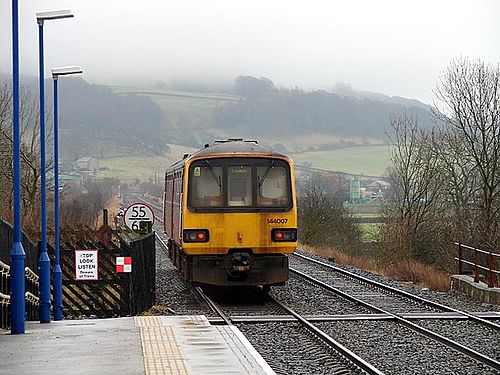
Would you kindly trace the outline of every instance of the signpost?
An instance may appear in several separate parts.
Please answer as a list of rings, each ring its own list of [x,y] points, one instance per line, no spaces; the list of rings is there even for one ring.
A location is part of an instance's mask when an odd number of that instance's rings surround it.
[[[134,231],[139,231],[141,228],[140,223],[143,221],[149,221],[154,225],[154,213],[152,208],[146,204],[142,203],[134,203],[127,208],[124,215],[124,221],[125,225]]]
[[[98,280],[98,250],[75,250],[75,280]]]

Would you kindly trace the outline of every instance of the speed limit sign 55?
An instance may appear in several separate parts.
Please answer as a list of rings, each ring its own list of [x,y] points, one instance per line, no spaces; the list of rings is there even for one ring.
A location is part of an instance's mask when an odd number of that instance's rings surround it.
[[[146,204],[142,203],[134,203],[127,208],[124,214],[124,222],[126,226],[135,231],[138,231],[140,228],[140,221],[149,221],[154,225],[154,213],[152,208]]]

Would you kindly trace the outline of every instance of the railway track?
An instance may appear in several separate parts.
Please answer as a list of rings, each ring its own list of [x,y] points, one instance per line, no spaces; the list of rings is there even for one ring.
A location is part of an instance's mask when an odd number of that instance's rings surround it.
[[[269,332],[276,331],[276,335],[292,335],[297,339],[292,341],[300,346],[300,351],[293,351],[301,353],[287,359],[283,358],[278,361],[274,355],[276,350],[269,351],[263,350],[262,355],[275,371],[279,374],[290,374],[290,368],[296,369],[300,373],[352,374],[366,373],[371,374],[383,374],[380,371],[341,345],[328,335],[312,325],[307,318],[301,316],[282,303],[265,294],[258,288],[248,288],[243,299],[247,302],[243,304],[231,304],[227,298],[220,298],[216,301],[212,294],[217,292],[214,288],[197,286],[192,288],[192,293],[197,301],[202,302],[196,313],[204,313],[212,324],[225,324],[252,327],[249,335],[253,337],[258,336],[269,338]],[[324,365],[321,372],[314,372],[310,359],[319,357],[325,358]],[[275,342],[279,341],[283,342],[282,352],[287,352],[290,342],[281,338],[276,338]],[[286,333],[282,331],[284,317],[290,319],[293,325],[287,324]],[[166,243],[157,233],[157,240],[163,250],[166,250]],[[259,305],[248,303],[248,297]],[[271,313],[263,316],[263,311]],[[285,367],[282,360],[286,362]]]
[[[287,313],[297,322],[311,334],[313,339],[320,339],[330,349],[334,352],[337,359],[333,369],[335,374],[346,373],[357,373],[361,370],[368,374],[384,374],[375,367],[352,352],[336,341],[330,336],[316,327],[306,318],[298,314],[281,302],[268,295],[263,296]],[[240,323],[256,322],[253,319],[247,320],[241,317],[235,319],[231,316],[226,314],[221,306],[205,293],[202,287],[195,287],[195,291],[200,297],[220,318],[225,324],[232,325],[236,321]],[[259,316],[259,324],[276,323],[275,315]],[[315,344],[314,348],[302,347],[302,354],[312,351],[318,351]]]
[[[340,290],[346,291],[354,297],[358,296],[369,303],[377,304],[385,309],[389,311],[395,306],[395,313],[400,314],[402,310],[411,313],[416,313],[415,316],[420,312],[436,312],[453,313],[447,316],[459,319],[470,319],[475,322],[500,332],[500,324],[488,320],[476,314],[454,308],[422,297],[368,278],[346,270],[336,266],[296,252],[292,258],[297,266],[289,268],[291,272],[300,275],[304,274],[300,271],[300,265],[294,260],[299,259],[321,266],[330,271],[326,276],[330,285],[338,285]],[[484,316],[491,319],[498,319],[500,316],[495,314],[491,315]],[[318,268],[316,272],[321,278],[321,272]],[[447,313],[442,315],[446,317]]]
[[[381,283],[300,254],[295,254],[293,258],[299,258],[320,267],[308,268],[308,272],[313,273],[314,277],[291,266],[290,271],[312,283],[320,286],[352,302],[365,307],[417,333],[447,346],[495,370],[500,371],[499,353],[500,327],[497,323],[489,321],[477,315],[440,304],[404,291]],[[475,342],[471,345],[470,335],[464,335],[469,338],[468,342],[462,337],[448,333],[443,333],[436,321],[443,318],[464,321],[469,324],[468,330],[476,332],[483,329],[482,342]],[[410,314],[410,318],[419,322],[429,319],[433,319],[433,324],[418,324],[409,320],[408,315],[404,316],[405,310],[409,305],[413,313],[415,303],[425,311],[444,312],[446,314]],[[488,317],[499,319],[500,315],[492,314]]]
[[[500,314],[465,311],[416,296],[401,289],[379,285],[370,279],[364,280],[323,261],[311,261],[299,253],[290,258],[292,276],[286,287],[273,287],[271,295],[265,302],[263,293],[253,301],[249,296],[249,292],[240,297],[243,302],[229,292],[218,293],[204,287],[204,292],[218,306],[225,318],[197,292],[184,285],[184,296],[190,306],[180,308],[176,306],[171,308],[178,314],[184,312],[207,315],[212,324],[236,324],[277,373],[357,373],[366,371],[338,354],[337,350],[323,342],[318,346],[319,337],[325,335],[353,354],[368,359],[373,371],[401,374],[415,373],[484,374],[500,374],[499,352],[499,325],[490,319],[500,320]],[[276,358],[277,351],[285,353],[293,351],[298,358]],[[315,328],[308,328],[300,321],[299,317]],[[146,202],[158,209],[162,207]],[[316,329],[323,333],[312,333]]]

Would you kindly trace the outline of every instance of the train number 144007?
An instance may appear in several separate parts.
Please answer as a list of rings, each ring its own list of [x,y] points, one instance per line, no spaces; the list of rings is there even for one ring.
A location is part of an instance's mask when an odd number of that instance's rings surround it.
[[[267,221],[268,224],[286,224],[288,220],[287,218],[268,218]]]

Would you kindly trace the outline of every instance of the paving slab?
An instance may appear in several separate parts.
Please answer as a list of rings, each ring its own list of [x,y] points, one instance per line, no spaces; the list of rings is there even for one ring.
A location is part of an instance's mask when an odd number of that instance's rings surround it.
[[[107,319],[67,320],[42,324],[35,322],[27,322],[25,335],[12,335],[8,332],[0,333],[0,374],[17,375],[81,374],[86,375],[158,375],[253,374],[275,374],[244,336],[235,326],[211,326],[206,316],[144,316]]]
[[[83,320],[66,320],[42,324],[35,322],[27,322],[25,334],[17,335],[6,333],[0,334],[0,374],[19,375],[79,374],[83,375],[114,374],[144,374],[144,364],[140,336],[140,328],[135,326],[133,317],[124,318]]]

